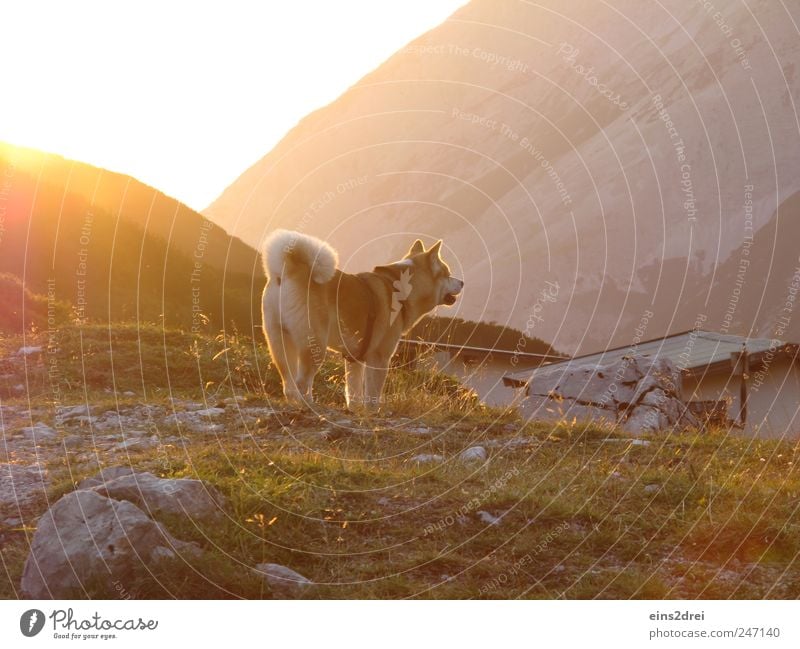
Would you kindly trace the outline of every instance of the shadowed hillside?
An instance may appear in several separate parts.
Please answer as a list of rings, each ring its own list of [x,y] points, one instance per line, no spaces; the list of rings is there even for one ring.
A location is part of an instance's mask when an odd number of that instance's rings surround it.
[[[18,277],[28,290],[74,306],[72,316],[79,320],[161,322],[170,325],[214,331],[233,324],[242,331],[252,332],[254,307],[264,281],[257,253],[179,202],[135,179],[53,155],[3,144],[0,153],[0,271]],[[21,312],[19,321],[8,325],[18,331],[23,325]],[[21,304],[20,295],[12,299]]]

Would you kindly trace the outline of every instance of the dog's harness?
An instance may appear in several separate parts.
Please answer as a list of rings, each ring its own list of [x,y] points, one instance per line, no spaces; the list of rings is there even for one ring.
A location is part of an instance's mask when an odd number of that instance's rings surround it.
[[[361,280],[369,296],[367,310],[367,317],[365,331],[358,352],[355,356],[347,353],[343,353],[343,357],[348,361],[355,362],[363,362],[372,340],[377,311],[375,302],[376,298],[373,290],[369,282],[366,278],[367,273],[361,273],[354,275]]]

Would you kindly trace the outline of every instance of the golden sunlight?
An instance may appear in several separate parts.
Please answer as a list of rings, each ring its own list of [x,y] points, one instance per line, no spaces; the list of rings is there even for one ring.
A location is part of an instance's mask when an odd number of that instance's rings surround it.
[[[464,0],[408,0],[402,3],[380,3],[358,0],[332,2],[308,0],[289,3],[228,2],[223,5],[188,3],[90,1],[71,3],[41,1],[5,3],[0,7],[2,76],[0,80],[0,141],[38,148],[135,176],[200,210],[245,169],[271,149],[304,115],[328,103],[416,36],[446,19]]]

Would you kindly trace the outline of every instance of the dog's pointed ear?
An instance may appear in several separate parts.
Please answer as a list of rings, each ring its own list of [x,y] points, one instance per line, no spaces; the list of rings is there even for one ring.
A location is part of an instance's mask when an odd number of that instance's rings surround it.
[[[380,274],[385,274],[389,275],[393,277],[399,277],[399,276],[403,269],[407,268],[407,266],[403,264],[399,263],[394,264],[377,266],[373,268],[373,272]]]
[[[432,247],[427,250],[427,253],[432,256],[440,257],[440,253],[442,242],[442,240],[438,240]]]
[[[424,246],[421,240],[417,239],[411,247],[407,253],[405,258],[409,258],[415,255],[425,252]]]

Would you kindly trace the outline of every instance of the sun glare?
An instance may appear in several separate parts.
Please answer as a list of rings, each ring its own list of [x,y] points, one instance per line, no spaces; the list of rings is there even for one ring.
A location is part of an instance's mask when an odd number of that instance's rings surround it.
[[[400,4],[349,0],[333,3],[318,0],[287,3],[232,3],[219,4],[170,2],[6,2],[0,8],[3,37],[0,41],[0,58],[5,64],[0,80],[0,140],[49,151],[132,175],[201,210],[256,160],[263,156],[305,115],[331,101],[409,41],[446,19],[465,0],[408,0]]]

